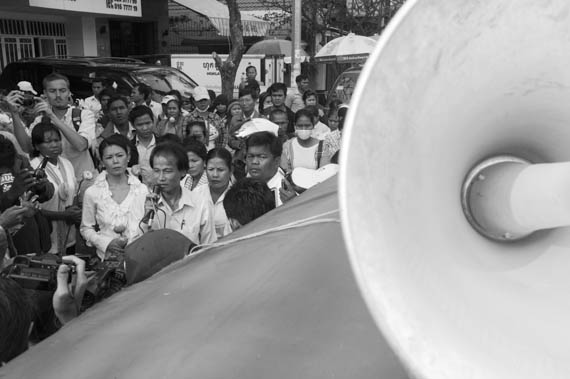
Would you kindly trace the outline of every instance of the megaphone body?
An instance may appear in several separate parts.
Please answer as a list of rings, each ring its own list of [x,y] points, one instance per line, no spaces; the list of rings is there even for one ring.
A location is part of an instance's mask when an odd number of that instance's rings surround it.
[[[563,210],[570,193],[559,175],[568,169],[541,172],[531,180],[501,170],[498,187],[478,188],[479,183],[489,183],[489,168],[466,180],[481,163],[501,157],[514,157],[535,170],[536,166],[570,161],[570,4],[566,1],[507,0],[483,2],[468,0],[451,1],[408,0],[388,26],[364,68],[356,88],[343,137],[340,182],[340,197],[344,231],[354,270],[370,310],[391,345],[414,376],[422,378],[567,378],[570,372],[570,356],[568,352],[570,305],[567,293],[570,286],[570,234],[562,222],[555,228],[544,226],[541,209]],[[512,238],[509,228],[536,223],[531,229],[519,228],[521,238]],[[493,238],[492,222],[501,219],[499,238]],[[490,206],[478,205],[477,199],[491,199]],[[546,203],[536,203],[537,197],[546,197]]]

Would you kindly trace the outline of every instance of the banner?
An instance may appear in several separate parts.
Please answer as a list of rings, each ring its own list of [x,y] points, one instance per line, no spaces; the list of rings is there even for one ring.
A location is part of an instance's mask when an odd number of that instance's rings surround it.
[[[142,0],[29,0],[29,5],[32,7],[38,7],[88,13],[111,14],[119,16],[124,16],[141,17],[142,15],[141,10]]]

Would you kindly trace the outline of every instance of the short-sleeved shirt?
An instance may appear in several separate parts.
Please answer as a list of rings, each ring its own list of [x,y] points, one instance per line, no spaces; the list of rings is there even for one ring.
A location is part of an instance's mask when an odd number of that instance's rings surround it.
[[[77,181],[81,180],[84,171],[94,172],[95,170],[92,157],[91,156],[88,149],[81,151],[77,150],[62,134],[62,157],[67,159],[72,163]],[[84,109],[81,112],[81,121],[77,133],[81,136],[86,139],[89,145],[96,139],[95,131],[96,127],[95,117],[91,111]],[[72,107],[69,107],[62,120],[66,126],[75,130],[72,120]],[[43,116],[38,116],[31,125],[29,131],[31,133],[36,124],[40,123]]]

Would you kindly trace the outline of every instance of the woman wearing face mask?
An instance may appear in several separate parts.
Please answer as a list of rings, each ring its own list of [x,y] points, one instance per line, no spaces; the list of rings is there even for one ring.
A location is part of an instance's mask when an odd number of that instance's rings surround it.
[[[311,136],[314,126],[312,114],[304,108],[295,113],[295,137],[286,141],[283,145],[283,150],[281,158],[281,167],[286,173],[290,173],[295,167],[302,167],[312,169],[318,169],[321,165],[321,160],[323,148],[323,142]]]
[[[160,137],[168,133],[176,135],[182,139],[183,137],[183,124],[185,120],[184,116],[182,114],[179,102],[175,96],[168,95],[163,98],[162,103],[165,107],[165,117],[157,123],[156,130],[156,135]]]

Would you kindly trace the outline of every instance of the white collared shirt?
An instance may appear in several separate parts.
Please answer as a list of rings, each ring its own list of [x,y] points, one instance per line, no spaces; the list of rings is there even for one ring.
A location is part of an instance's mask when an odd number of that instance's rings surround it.
[[[169,229],[177,231],[184,235],[196,244],[209,244],[217,241],[214,219],[212,210],[205,201],[201,201],[201,197],[186,189],[181,187],[182,194],[179,200],[177,209],[172,210],[162,196],[158,201],[157,206],[159,210],[156,214],[152,226],[153,230],[162,229]]]
[[[137,137],[135,142],[137,149],[139,157],[138,164],[142,167],[150,167],[150,156],[153,150],[156,145],[156,140],[154,135],[152,135],[151,140],[147,146],[140,142],[139,138]]]
[[[204,186],[200,186],[196,188],[193,192],[201,197],[202,201],[207,203],[211,207],[214,217],[214,221],[216,233],[218,239],[232,232],[229,220],[227,216],[223,205],[223,201],[227,192],[231,186],[231,182],[226,189],[214,204],[211,194],[209,185]]]
[[[280,206],[283,204],[280,197],[279,190],[280,189],[282,185],[282,181],[284,178],[284,174],[281,168],[278,168],[278,169],[275,175],[267,182],[267,186],[274,192],[275,197],[275,201],[276,207]]]

